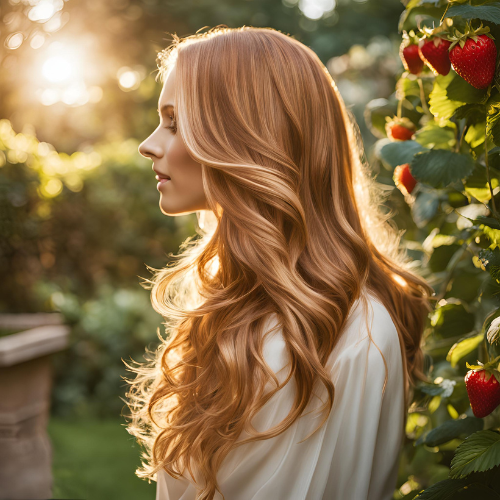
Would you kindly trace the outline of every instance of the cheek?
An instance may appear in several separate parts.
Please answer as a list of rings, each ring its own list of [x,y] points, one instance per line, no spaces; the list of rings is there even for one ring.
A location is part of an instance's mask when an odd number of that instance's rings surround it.
[[[202,180],[201,165],[192,159],[187,150],[182,140],[178,135],[172,141],[169,146],[166,156],[168,168],[168,174],[172,177],[173,183],[180,187],[190,187],[192,190],[195,186],[202,185]]]
[[[202,174],[202,167],[189,155],[185,146],[181,138],[177,134],[170,142],[166,151],[166,162],[167,166],[166,170],[172,178],[171,184],[165,187],[163,201],[167,210],[174,211],[174,207],[180,210],[193,210],[198,209],[206,203],[203,187]]]
[[[192,158],[189,155],[182,140],[179,136],[175,136],[171,142],[168,149],[167,154],[167,163],[169,166],[173,177],[174,170],[175,171],[182,169],[182,166],[193,162]]]

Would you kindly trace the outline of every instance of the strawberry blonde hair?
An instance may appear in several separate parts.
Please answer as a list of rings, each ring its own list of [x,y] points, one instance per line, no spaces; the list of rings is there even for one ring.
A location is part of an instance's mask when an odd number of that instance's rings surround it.
[[[197,498],[212,499],[218,489],[216,473],[243,430],[254,436],[236,445],[277,436],[299,418],[311,398],[313,387],[319,380],[329,394],[323,426],[332,408],[335,387],[325,367],[353,303],[368,289],[378,297],[393,318],[400,340],[405,378],[405,405],[416,379],[424,379],[421,339],[433,289],[415,271],[398,243],[402,235],[380,209],[384,197],[362,158],[362,142],[355,120],[343,102],[334,81],[316,54],[297,40],[272,28],[235,28],[219,27],[181,39],[174,34],[172,45],[158,53],[158,67],[163,80],[175,64],[176,68],[175,112],[178,130],[191,157],[201,164],[204,188],[211,211],[198,212],[199,239],[188,238],[174,258],[177,262],[153,273],[143,286],[151,289],[152,306],[164,317],[168,335],[154,352],[146,352],[146,362],[127,367],[137,375],[129,383],[126,401],[131,412],[127,430],[144,446],[143,461],[136,475],[154,480],[160,468],[176,478],[194,464],[206,481]],[[248,422],[281,386],[264,395],[264,384],[274,376],[262,357],[264,321],[273,313],[277,315],[291,360],[291,377],[295,377],[297,393],[293,409],[281,424],[266,433],[256,433]]]

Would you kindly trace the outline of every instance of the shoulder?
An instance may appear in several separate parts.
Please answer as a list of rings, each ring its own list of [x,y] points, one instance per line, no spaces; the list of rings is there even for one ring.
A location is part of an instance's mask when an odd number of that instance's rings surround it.
[[[342,360],[347,357],[360,356],[368,350],[372,351],[369,355],[376,364],[378,356],[382,361],[381,352],[385,358],[396,360],[401,356],[400,342],[397,329],[389,312],[380,299],[371,293],[365,293],[366,302],[361,298],[354,303],[348,315],[340,338],[331,354],[331,362]],[[283,336],[282,326],[276,313],[272,313],[267,319],[264,326],[263,356],[266,362],[276,374],[289,364],[290,359],[286,343]],[[375,345],[374,349],[370,348]]]
[[[379,348],[383,350],[391,350],[395,345],[399,347],[399,338],[396,326],[389,312],[380,299],[371,293],[366,293],[364,297],[359,298],[353,305],[345,324],[342,336],[346,345],[356,344],[370,337],[372,341],[376,343]]]
[[[333,371],[342,370],[349,366],[365,366],[373,376],[379,373],[385,374],[385,366],[392,366],[394,370],[398,371],[402,362],[400,341],[397,329],[389,312],[379,298],[367,292],[365,296],[366,301],[361,298],[354,303],[345,324],[341,335],[333,351],[329,362]]]

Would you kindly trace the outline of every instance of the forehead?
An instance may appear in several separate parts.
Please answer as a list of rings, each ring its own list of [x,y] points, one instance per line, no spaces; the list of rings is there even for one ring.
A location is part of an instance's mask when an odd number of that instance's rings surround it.
[[[175,74],[176,70],[175,65],[168,74],[163,86],[160,96],[159,100],[160,106],[163,104],[172,104],[173,106],[175,94]]]

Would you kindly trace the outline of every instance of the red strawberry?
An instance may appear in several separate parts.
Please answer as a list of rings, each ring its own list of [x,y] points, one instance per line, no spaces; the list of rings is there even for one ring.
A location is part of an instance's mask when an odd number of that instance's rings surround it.
[[[418,74],[422,71],[424,64],[423,60],[420,57],[417,44],[405,45],[404,41],[400,47],[400,56],[403,64],[406,70],[414,74]]]
[[[417,181],[412,175],[410,171],[409,164],[405,163],[396,167],[394,171],[393,179],[398,189],[405,195],[411,194],[416,185]]]
[[[451,42],[440,37],[436,37],[432,38],[422,38],[419,43],[419,54],[421,58],[433,72],[436,75],[447,75],[451,69],[451,64],[448,50],[451,44]]]
[[[462,78],[474,87],[479,89],[486,88],[490,85],[495,75],[497,51],[493,36],[489,33],[489,27],[483,27],[481,22],[481,27],[473,31],[469,24],[464,35],[456,29],[456,36],[449,38],[453,40],[450,46],[449,56],[454,69]]]
[[[393,140],[402,140],[400,141],[410,140],[416,130],[415,125],[409,119],[405,117],[401,118],[394,117],[391,119],[390,117],[386,117],[387,122],[385,126],[385,129],[388,137]]]
[[[469,368],[475,368],[468,371],[465,377],[465,383],[471,407],[474,415],[479,418],[483,418],[493,412],[500,403],[500,384],[496,377],[500,378],[500,371],[485,369],[484,366],[472,366],[466,363]]]

